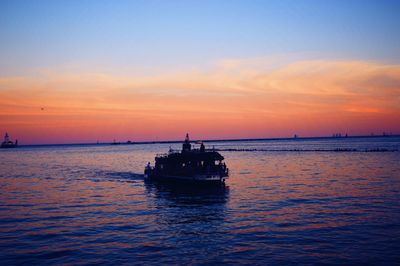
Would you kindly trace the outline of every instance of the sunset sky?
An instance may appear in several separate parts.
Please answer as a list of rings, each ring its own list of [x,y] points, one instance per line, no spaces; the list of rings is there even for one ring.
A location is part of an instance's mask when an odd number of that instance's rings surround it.
[[[106,142],[112,141],[179,140],[188,132],[196,139],[246,138],[307,136],[329,136],[335,133],[354,135],[386,132],[400,134],[400,1],[317,1],[217,0],[179,1],[40,1],[0,0],[0,134],[7,132],[23,144]]]

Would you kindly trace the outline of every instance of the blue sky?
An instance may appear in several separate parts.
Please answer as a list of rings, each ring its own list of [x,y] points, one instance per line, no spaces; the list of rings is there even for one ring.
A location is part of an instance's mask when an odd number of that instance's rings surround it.
[[[21,75],[36,70],[68,65],[111,69],[164,69],[204,65],[221,59],[262,57],[279,54],[307,54],[321,58],[354,59],[371,60],[398,64],[400,57],[400,1],[254,1],[85,1],[9,1],[1,0],[0,5],[0,75]]]
[[[398,120],[400,113],[400,1],[336,0],[225,0],[156,0],[125,1],[57,0],[46,1],[36,0],[0,0],[0,132],[7,132],[26,143],[61,143],[124,140],[181,139],[182,132],[191,132],[200,139],[223,138],[248,138],[294,136],[330,136],[334,131],[352,135],[369,134],[373,132],[400,132]]]

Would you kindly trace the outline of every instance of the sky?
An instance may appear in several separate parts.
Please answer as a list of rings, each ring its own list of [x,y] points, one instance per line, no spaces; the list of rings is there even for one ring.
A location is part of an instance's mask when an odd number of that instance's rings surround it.
[[[400,1],[357,1],[351,0],[321,1],[317,0],[279,1],[234,0],[162,1],[143,0],[131,1],[42,1],[0,0],[0,134],[8,133],[22,144],[107,142],[113,141],[180,140],[188,131],[194,139],[291,137],[295,134],[302,136],[330,136],[335,133],[362,135],[389,133],[400,134],[400,16]]]

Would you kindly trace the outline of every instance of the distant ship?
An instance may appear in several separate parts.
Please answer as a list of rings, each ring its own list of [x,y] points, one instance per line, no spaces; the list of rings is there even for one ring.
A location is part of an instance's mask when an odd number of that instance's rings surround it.
[[[213,184],[225,182],[229,175],[229,170],[224,162],[223,163],[224,158],[221,154],[213,150],[206,150],[204,145],[202,142],[199,149],[192,149],[189,138],[189,135],[187,134],[181,151],[175,151],[170,149],[169,153],[155,156],[155,167],[151,166],[149,162],[145,168],[144,173],[146,179],[170,182],[179,181],[184,181],[192,183]]]
[[[10,140],[8,133],[6,133],[4,137],[4,141],[2,143],[0,147],[3,148],[14,148],[18,146],[18,140],[17,140],[14,142]]]
[[[120,142],[116,142],[115,138],[111,144],[112,145],[119,145],[122,143]]]

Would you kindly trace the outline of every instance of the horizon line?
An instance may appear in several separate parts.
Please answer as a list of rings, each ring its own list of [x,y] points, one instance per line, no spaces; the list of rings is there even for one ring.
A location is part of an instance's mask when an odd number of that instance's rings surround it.
[[[263,141],[284,140],[319,139],[335,139],[358,138],[369,138],[392,137],[400,137],[399,133],[394,134],[390,133],[388,134],[383,134],[377,135],[373,134],[367,135],[357,135],[319,136],[313,136],[301,137],[296,135],[293,137],[287,137],[257,138],[219,139],[215,139],[199,140],[201,139],[193,140],[189,141],[193,143],[201,141],[202,142],[228,142],[251,141]],[[129,145],[152,144],[159,144],[178,143],[182,143],[184,140],[161,140],[139,141],[132,141],[128,140],[123,142],[97,142],[75,143],[61,143],[27,144],[19,145],[19,147],[29,147],[52,146],[69,146],[88,145],[86,146],[95,145]]]

